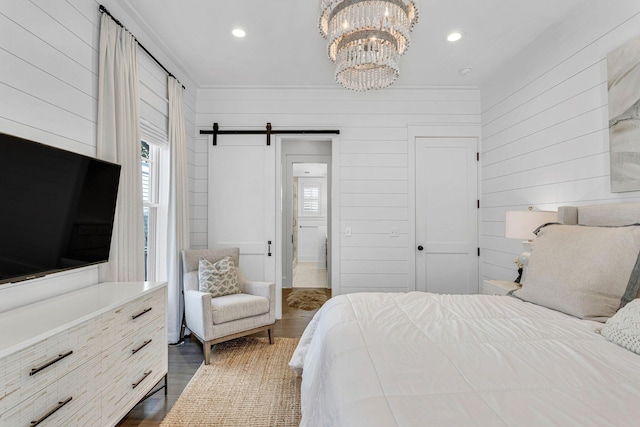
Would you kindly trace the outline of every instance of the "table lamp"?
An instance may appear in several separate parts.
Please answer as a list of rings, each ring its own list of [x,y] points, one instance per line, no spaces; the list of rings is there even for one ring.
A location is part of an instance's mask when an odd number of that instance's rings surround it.
[[[559,221],[557,211],[534,211],[530,205],[527,211],[507,211],[505,225],[505,237],[509,238],[522,240],[524,250],[515,261],[518,266],[518,276],[515,282],[519,284],[522,277],[523,269],[527,262],[531,251],[531,242],[536,236],[533,232],[542,225]]]

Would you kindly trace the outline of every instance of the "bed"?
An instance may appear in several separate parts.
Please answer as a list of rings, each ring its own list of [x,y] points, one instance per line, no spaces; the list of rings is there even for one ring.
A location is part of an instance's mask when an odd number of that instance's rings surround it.
[[[302,426],[369,426],[626,426],[640,425],[640,302],[638,293],[640,284],[640,226],[630,224],[640,223],[640,203],[559,208],[560,224],[543,228],[534,243],[522,288],[510,296],[470,295],[441,295],[418,292],[346,294],[332,298],[314,315],[288,365],[302,375],[301,392]]]

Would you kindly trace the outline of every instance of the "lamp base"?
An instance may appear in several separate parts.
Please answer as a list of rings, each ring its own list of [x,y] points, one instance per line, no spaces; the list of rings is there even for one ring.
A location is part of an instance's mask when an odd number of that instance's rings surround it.
[[[520,266],[518,269],[518,277],[514,281],[520,285],[522,278],[524,270],[528,265],[529,257],[531,253],[531,245],[532,241],[522,241],[523,249],[524,251],[517,257],[518,265]]]
[[[514,282],[519,284],[521,280],[523,271],[523,268],[518,268],[518,275]]]

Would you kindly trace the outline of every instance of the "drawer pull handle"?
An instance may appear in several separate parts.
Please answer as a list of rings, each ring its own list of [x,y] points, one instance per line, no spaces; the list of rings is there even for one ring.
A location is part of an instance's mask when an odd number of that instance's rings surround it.
[[[135,354],[146,346],[153,341],[151,340],[153,339],[148,339],[150,340],[145,341],[141,346],[135,349],[132,349],[132,354]]]
[[[32,368],[32,369],[28,375],[32,376],[52,365],[71,355],[74,351],[67,351],[69,352],[63,354],[59,354],[58,357],[37,368]]]
[[[40,424],[56,412],[67,404],[72,400],[72,397],[69,397],[69,398],[63,401],[59,401],[57,406],[51,410],[39,419],[35,421],[31,421],[30,426],[32,427],[36,426]]]
[[[132,320],[134,320],[139,317],[147,313],[152,310],[152,307],[148,307],[150,308],[145,309],[141,312],[135,315],[132,315]]]
[[[137,381],[138,382],[132,384],[132,388],[134,389],[148,377],[152,372],[152,370],[148,370],[150,371],[145,372],[141,379]]]

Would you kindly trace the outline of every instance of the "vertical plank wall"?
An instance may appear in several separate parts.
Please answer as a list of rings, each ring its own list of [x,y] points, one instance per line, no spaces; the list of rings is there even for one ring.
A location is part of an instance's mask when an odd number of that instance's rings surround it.
[[[512,279],[516,276],[512,260],[522,249],[520,242],[504,238],[504,217],[507,210],[524,210],[529,206],[542,210],[553,210],[562,205],[578,205],[640,200],[640,192],[611,193],[609,183],[609,158],[607,76],[606,57],[608,52],[640,34],[640,3],[636,0],[621,0],[614,2],[591,1],[574,10],[561,22],[552,26],[540,37],[503,67],[488,83],[481,86],[483,146],[481,156],[482,221],[481,226],[481,278]]]
[[[396,89],[358,93],[338,88],[205,88],[198,91],[196,122],[198,129],[210,129],[214,121],[227,128],[250,128],[263,129],[268,121],[277,129],[337,129],[341,131],[337,158],[339,166],[339,192],[331,197],[340,204],[340,224],[335,224],[340,230],[340,260],[339,283],[332,286],[340,293],[370,290],[401,291],[413,289],[414,283],[408,283],[409,256],[415,248],[408,248],[409,219],[408,165],[415,160],[407,147],[407,125],[412,124],[480,124],[479,91],[470,88]],[[206,246],[207,237],[207,200],[207,152],[210,138],[196,135],[196,149],[192,245]],[[400,238],[389,238],[392,227],[400,228]],[[345,237],[346,226],[352,227],[352,237]]]
[[[100,18],[97,0],[25,0],[21,1],[4,1],[0,6],[0,131],[89,156],[96,156],[99,30]],[[96,283],[98,279],[97,266],[57,274],[44,278],[0,287],[0,310]],[[149,117],[161,119],[162,112],[157,110],[167,95],[154,93],[162,84],[162,77],[152,63],[141,54],[140,74],[149,84],[141,88],[141,93],[148,101],[142,107]],[[168,68],[180,76],[180,71],[121,7],[111,0],[101,2]],[[193,147],[195,128],[195,86],[186,78],[180,78],[187,87],[185,96],[188,144]]]

